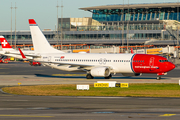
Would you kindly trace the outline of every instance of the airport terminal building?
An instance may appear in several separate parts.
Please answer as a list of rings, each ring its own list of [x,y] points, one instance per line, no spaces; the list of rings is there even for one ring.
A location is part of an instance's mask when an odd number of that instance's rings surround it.
[[[92,44],[125,45],[142,45],[146,44],[161,45],[175,45],[173,46],[179,45],[179,30],[180,26],[179,3],[158,3],[154,4],[135,4],[115,5],[99,6],[83,8],[80,8],[80,10],[84,10],[92,13],[92,17],[78,18],[58,18],[58,28],[56,31],[48,30],[44,30],[43,32],[51,44],[58,44],[61,40],[65,44],[77,44],[84,43],[94,45]],[[32,44],[31,38],[30,31],[17,31],[16,36],[17,40],[16,44]],[[0,31],[0,34],[6,37],[9,42],[11,39],[11,31]],[[14,40],[15,36],[13,31],[12,36],[12,40]]]

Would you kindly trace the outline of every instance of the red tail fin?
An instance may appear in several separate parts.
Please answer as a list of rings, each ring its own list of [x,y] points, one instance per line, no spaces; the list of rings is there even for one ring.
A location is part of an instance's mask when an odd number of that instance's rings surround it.
[[[35,20],[33,19],[29,19],[29,24],[36,24]]]
[[[2,48],[12,48],[5,38],[2,36],[0,36],[0,39]]]

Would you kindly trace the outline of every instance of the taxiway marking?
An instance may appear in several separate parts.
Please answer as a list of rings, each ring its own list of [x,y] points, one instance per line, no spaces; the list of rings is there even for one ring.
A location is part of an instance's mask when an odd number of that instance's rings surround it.
[[[165,114],[163,115],[159,115],[162,116],[166,116],[164,117],[169,116],[173,116],[177,114]]]

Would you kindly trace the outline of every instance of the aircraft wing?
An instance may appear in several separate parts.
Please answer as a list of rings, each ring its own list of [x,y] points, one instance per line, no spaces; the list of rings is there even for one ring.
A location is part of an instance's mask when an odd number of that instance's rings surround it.
[[[58,66],[68,66],[69,68],[74,67],[79,67],[79,69],[89,70],[95,67],[100,67],[95,65],[79,64],[67,63],[54,62],[42,61],[37,61],[37,62],[51,64],[58,64]],[[108,67],[111,69],[114,69],[110,66],[105,66]]]
[[[30,54],[25,54],[25,56],[36,58],[41,57],[40,55]],[[18,55],[22,56],[21,55],[20,53],[12,52],[5,52],[4,56],[5,55],[7,54],[8,55],[9,54]]]

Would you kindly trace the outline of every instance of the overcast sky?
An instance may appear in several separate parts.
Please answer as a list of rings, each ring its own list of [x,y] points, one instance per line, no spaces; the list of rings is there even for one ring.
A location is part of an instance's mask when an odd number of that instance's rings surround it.
[[[58,1],[59,6],[61,6],[61,0],[0,0],[0,16],[1,14],[0,21],[0,31],[8,30],[8,32],[11,28],[11,11],[10,7],[12,2],[12,7],[15,7],[15,1],[16,3],[16,8],[17,6],[16,13],[16,29],[19,30],[29,30],[28,19],[35,19],[37,23],[40,27],[42,29],[50,29],[54,30],[57,23],[57,1]],[[123,0],[63,0],[63,7],[64,5],[63,12],[63,17],[92,17],[92,15],[90,12],[81,10],[78,8],[97,6],[104,5],[119,4],[123,4]],[[131,4],[136,3],[153,3],[172,2],[177,2],[177,0],[135,0],[129,0],[130,5]],[[12,17],[13,23],[13,31],[15,27],[15,9],[12,9],[13,19]],[[59,12],[58,16],[61,17],[61,8],[59,7],[58,13]],[[124,0],[124,4],[128,4],[128,0]]]

